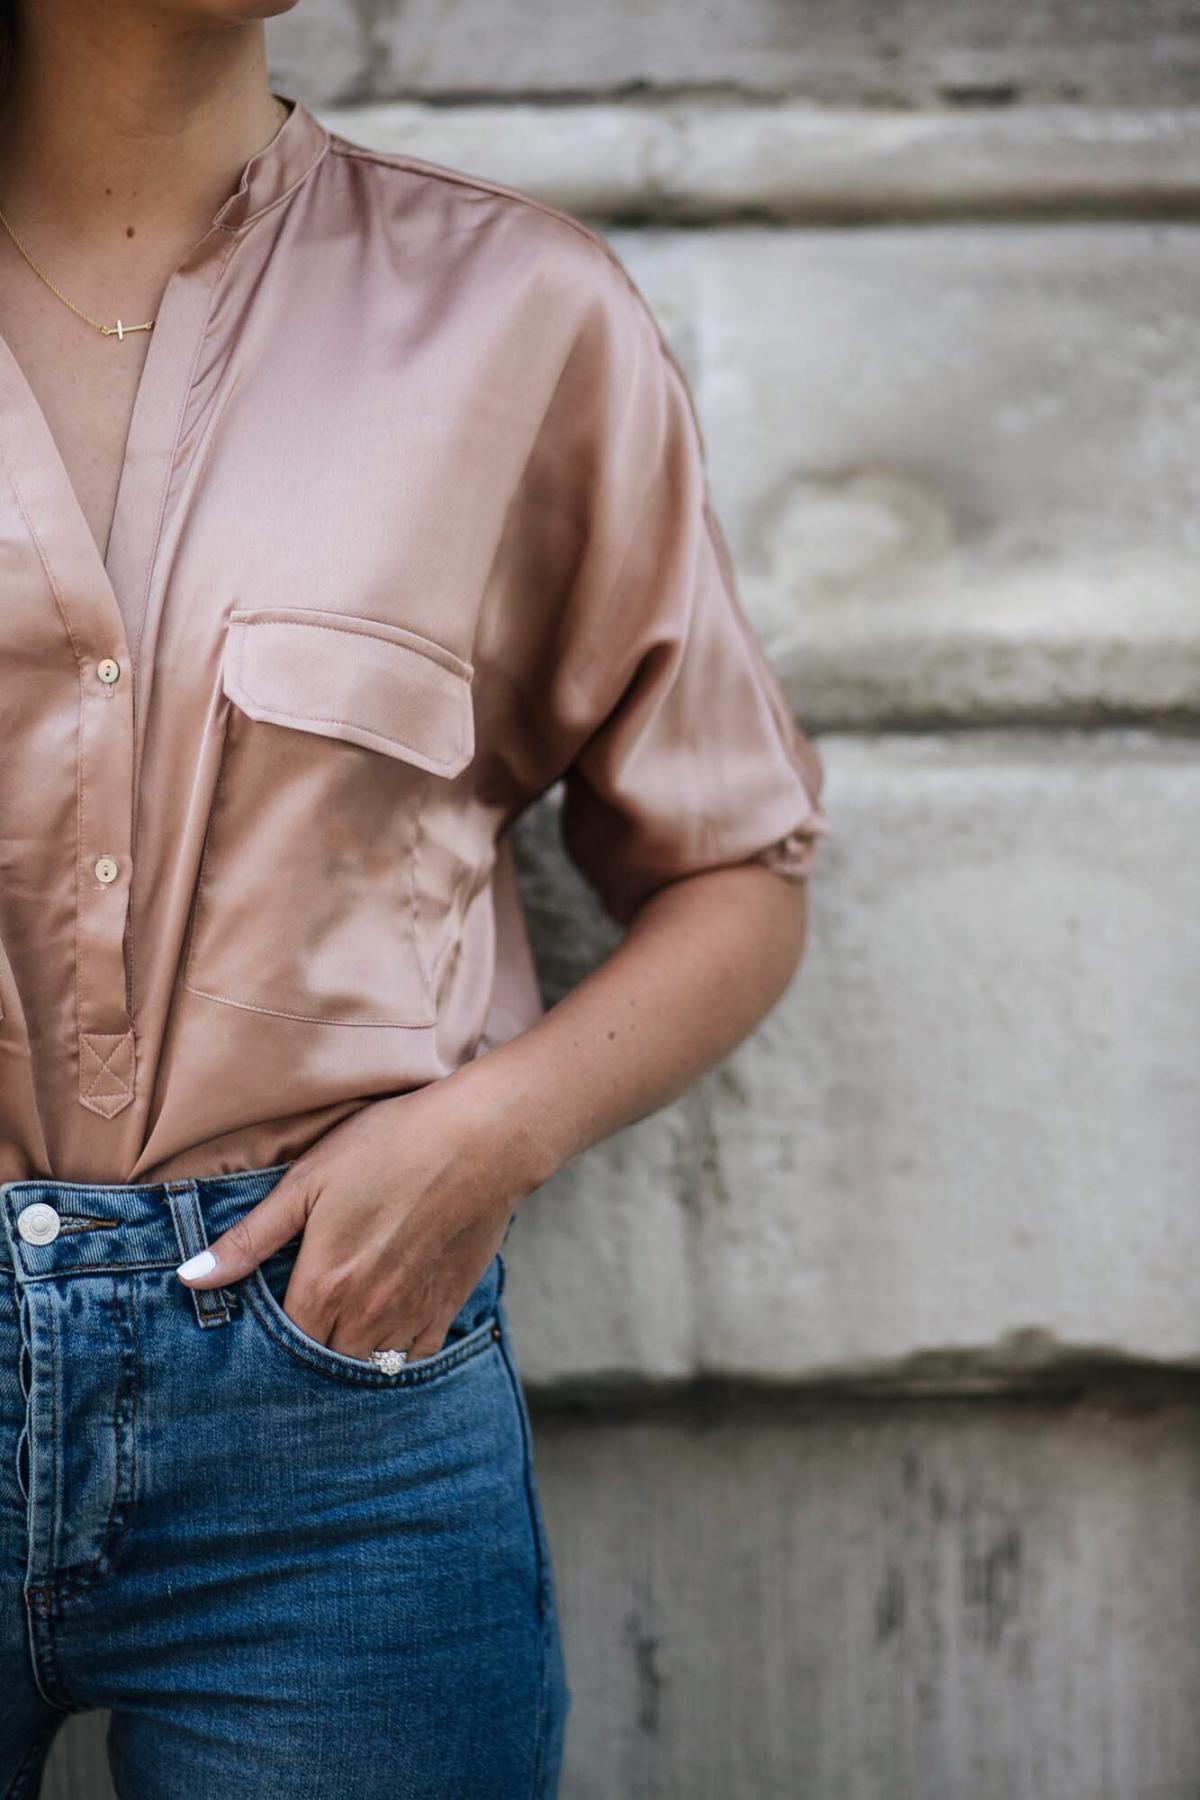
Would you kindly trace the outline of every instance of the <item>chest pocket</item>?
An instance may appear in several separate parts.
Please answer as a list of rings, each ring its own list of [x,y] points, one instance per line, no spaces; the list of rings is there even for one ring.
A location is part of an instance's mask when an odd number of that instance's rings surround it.
[[[214,1001],[318,1024],[428,1027],[437,1019],[434,974],[429,965],[423,904],[446,887],[447,871],[423,870],[423,810],[431,787],[449,782],[469,764],[475,748],[470,664],[426,638],[383,622],[304,609],[272,608],[232,612],[223,651],[222,689],[231,705],[199,875],[184,977],[187,988]]]

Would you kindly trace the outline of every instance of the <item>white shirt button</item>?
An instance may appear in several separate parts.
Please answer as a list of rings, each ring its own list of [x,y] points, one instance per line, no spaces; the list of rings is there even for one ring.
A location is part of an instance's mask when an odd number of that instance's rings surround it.
[[[54,1207],[45,1202],[36,1202],[25,1207],[18,1216],[17,1229],[23,1239],[32,1244],[46,1244],[54,1240],[59,1234],[61,1226],[60,1216]]]
[[[108,685],[114,683],[118,680],[120,673],[120,665],[115,659],[105,658],[98,663],[97,674],[100,680]]]
[[[119,870],[116,862],[111,856],[103,856],[96,861],[94,868],[94,873],[100,882],[107,885],[116,880]]]

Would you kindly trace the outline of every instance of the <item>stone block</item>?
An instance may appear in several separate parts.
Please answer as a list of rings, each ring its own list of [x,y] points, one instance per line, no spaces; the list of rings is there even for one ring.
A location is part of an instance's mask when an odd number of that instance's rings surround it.
[[[1099,721],[1195,714],[1200,707],[1200,605],[1196,577],[1197,478],[1192,419],[1200,413],[1200,382],[1191,353],[1193,297],[1200,274],[1200,232],[1189,226],[1071,224],[793,231],[617,232],[612,238],[689,372],[707,442],[712,484],[747,603],[806,719],[832,728],[897,723]]]
[[[573,1696],[562,1800],[1012,1800],[1193,1800],[1200,1787],[1200,1575],[1193,1547],[1200,1494],[1200,1437],[1195,1398],[1131,1404],[1099,1396],[1064,1407],[972,1402],[786,1407],[762,1414],[740,1400],[728,1410],[646,1420],[540,1419],[536,1452],[560,1594]]]
[[[688,8],[673,0],[612,0],[604,7],[561,8],[549,0],[373,0],[312,0],[271,20],[267,40],[275,78],[307,89],[325,103],[406,98],[418,94],[527,96],[690,88],[874,104],[1010,104],[1024,100],[1095,100],[1129,104],[1194,98],[1200,89],[1200,36],[1189,0],[1146,0],[1135,10],[1115,0],[1025,0],[1017,22],[998,14],[995,0],[927,0],[899,8],[885,0],[797,0],[783,7],[770,0],[743,0],[739,7]]]
[[[832,833],[813,884],[813,921],[806,961],[789,992],[756,1033],[678,1103],[591,1150],[528,1199],[510,1236],[510,1299],[527,1377],[535,1386],[670,1383],[687,1378],[985,1388],[1075,1372],[1089,1364],[1200,1366],[1200,911],[1200,756],[1194,743],[1130,731],[1094,735],[997,733],[821,739]],[[565,990],[604,954],[610,938],[558,848],[551,807],[522,822],[521,860],[548,999]]]
[[[1200,110],[1184,106],[1125,108],[1054,105],[924,111],[664,98],[641,104],[580,100],[555,104],[406,101],[317,109],[329,129],[380,151],[405,153],[505,183],[590,219],[709,222],[751,216],[791,222],[870,220],[964,214],[1135,213],[1192,210],[1200,181]]]

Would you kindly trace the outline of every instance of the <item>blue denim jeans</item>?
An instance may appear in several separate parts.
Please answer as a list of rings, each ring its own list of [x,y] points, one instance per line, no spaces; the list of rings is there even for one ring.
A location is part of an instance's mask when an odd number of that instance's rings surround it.
[[[501,1300],[503,1261],[498,1254],[458,1316],[441,1351],[393,1373],[310,1340],[281,1306],[299,1236],[242,1280],[212,1291],[186,1290],[173,1269],[266,1196],[287,1163],[223,1176],[124,1186],[21,1180],[0,1187],[0,1797],[35,1796],[52,1736],[71,1711],[111,1709],[107,1751],[121,1800],[283,1796],[295,1800],[542,1800],[556,1793],[568,1700],[550,1563],[531,1459],[529,1422]]]

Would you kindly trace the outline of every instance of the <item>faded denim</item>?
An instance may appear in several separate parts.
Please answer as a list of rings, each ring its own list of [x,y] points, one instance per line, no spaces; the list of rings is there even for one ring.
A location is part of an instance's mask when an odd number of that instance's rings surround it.
[[[173,1269],[267,1195],[288,1164],[210,1178],[121,1186],[26,1180],[0,1185],[0,1796],[36,1796],[50,1742],[68,1712],[107,1707],[111,1772],[121,1800],[187,1800],[254,1795],[259,1800],[546,1800],[556,1794],[568,1700],[552,1575],[534,1475],[527,1414],[500,1296],[505,1272],[498,1255],[459,1314],[441,1351],[392,1375],[308,1339],[281,1307],[299,1236],[251,1275],[221,1290],[186,1290]],[[29,1242],[17,1220],[37,1202],[54,1238]]]

